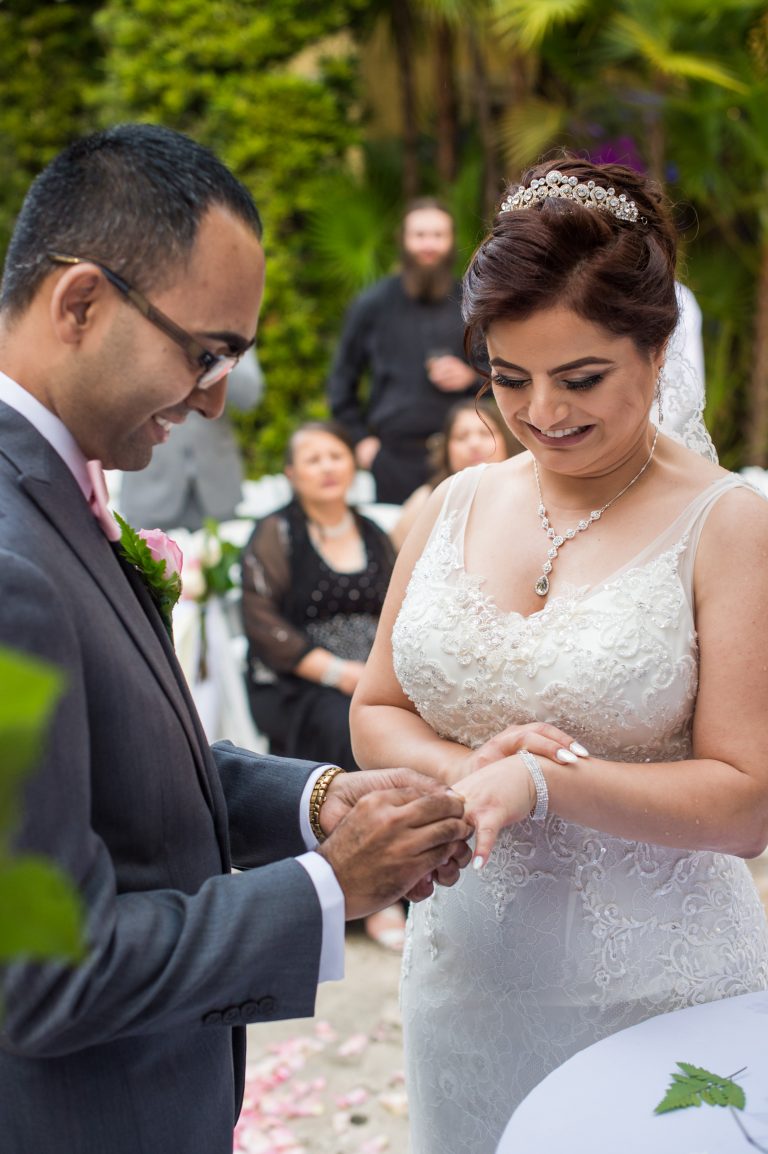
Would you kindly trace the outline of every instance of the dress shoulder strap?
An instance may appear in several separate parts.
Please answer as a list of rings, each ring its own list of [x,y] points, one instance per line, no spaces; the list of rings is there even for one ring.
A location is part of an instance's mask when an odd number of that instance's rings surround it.
[[[443,504],[430,535],[429,542],[448,523],[448,532],[452,541],[461,544],[463,540],[467,521],[481,478],[488,465],[480,464],[465,469],[455,474],[449,479]]]
[[[679,575],[690,604],[693,605],[693,582],[695,561],[700,537],[709,515],[717,502],[725,493],[738,488],[752,488],[735,474],[729,474],[709,486],[696,496],[676,520],[664,536],[669,535],[669,547],[681,540],[685,540],[686,548],[680,559]]]

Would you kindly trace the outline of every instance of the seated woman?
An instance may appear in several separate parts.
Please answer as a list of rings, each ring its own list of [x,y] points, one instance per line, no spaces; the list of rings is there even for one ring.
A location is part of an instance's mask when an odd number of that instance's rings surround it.
[[[435,488],[447,478],[470,466],[503,461],[521,451],[522,447],[501,419],[496,405],[491,400],[477,400],[473,397],[460,400],[448,411],[442,431],[430,439],[430,461],[432,472],[429,482],[416,490],[403,505],[402,514],[389,535],[395,548],[399,551],[407,535]]]
[[[349,734],[349,705],[372,644],[392,568],[393,552],[387,537],[375,524],[347,506],[347,495],[356,474],[353,447],[343,429],[330,422],[310,422],[295,431],[287,449],[285,471],[295,494],[289,504],[258,522],[243,555],[243,615],[248,645],[248,688],[252,714],[260,731],[268,737],[271,751],[288,756],[317,757],[356,770]]]
[[[258,522],[243,554],[243,623],[248,641],[248,687],[251,710],[259,730],[269,738],[271,753],[321,759],[356,771],[349,731],[349,704],[372,645],[395,557],[388,537],[373,522],[348,507],[347,496],[356,472],[353,446],[344,430],[332,422],[310,422],[299,427],[290,439],[284,468],[295,494],[289,504]],[[397,952],[402,949],[405,920],[401,906],[394,906],[366,918],[366,932],[378,943]]]

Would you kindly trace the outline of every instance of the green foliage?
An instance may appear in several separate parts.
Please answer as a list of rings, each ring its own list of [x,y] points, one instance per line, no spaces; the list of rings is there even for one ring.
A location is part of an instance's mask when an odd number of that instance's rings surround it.
[[[58,3],[31,3],[27,0],[5,0],[0,5],[0,76],[2,80],[2,98],[0,102],[0,154],[3,158],[3,178],[0,187],[0,256],[4,253],[14,220],[31,180],[62,147],[91,126],[91,116],[84,103],[84,91],[97,72],[100,50],[91,20],[101,0],[64,0]]]
[[[768,168],[768,121],[764,114],[768,92],[768,24],[761,3],[738,0],[619,0],[493,0],[494,26],[505,41],[536,48],[530,93],[511,107],[501,121],[503,147],[511,167],[516,170],[551,149],[564,146],[598,156],[615,141],[619,157],[628,144],[650,171],[665,183],[683,224],[686,259],[680,273],[696,294],[706,319],[704,334],[707,375],[707,418],[724,464],[735,469],[745,464],[744,433],[753,400],[753,352],[757,337],[755,287],[761,259],[768,242],[766,175]]]
[[[58,959],[75,963],[84,959],[85,952],[82,940],[83,911],[79,897],[68,879],[44,859],[28,855],[3,863],[0,859],[0,961],[6,962],[24,958],[37,960]]]
[[[7,836],[16,814],[16,800],[21,780],[42,753],[45,729],[62,686],[61,675],[52,668],[0,649],[0,852],[7,852]]]
[[[247,466],[252,475],[279,469],[286,439],[297,421],[325,416],[324,383],[346,305],[355,292],[393,267],[396,231],[402,205],[402,136],[368,132],[365,112],[382,81],[374,69],[362,70],[366,44],[391,22],[393,7],[382,0],[269,0],[0,0],[0,145],[7,167],[0,190],[0,250],[30,179],[67,141],[92,128],[128,119],[164,122],[213,147],[251,189],[266,221],[267,287],[258,347],[269,387],[258,411],[236,417]],[[705,311],[708,414],[723,461],[732,468],[745,463],[744,432],[752,406],[756,281],[768,242],[768,16],[759,0],[509,0],[405,0],[411,20],[421,191],[445,196],[457,214],[458,257],[463,264],[484,228],[482,201],[493,199],[502,155],[510,178],[539,156],[564,147],[599,155],[606,144],[626,141],[687,212],[685,278]],[[458,50],[454,69],[460,97],[459,176],[452,188],[440,187],[435,170],[435,120],[434,46],[436,28],[452,28]],[[492,95],[484,128],[479,128],[477,94],[484,87]],[[397,106],[397,93],[385,92],[386,101]]]
[[[331,0],[322,6],[295,0],[266,5],[257,0],[147,0],[106,0],[97,22],[105,45],[105,79],[91,94],[105,122],[128,118],[162,122],[212,146],[252,191],[264,219],[267,283],[258,347],[267,382],[266,396],[256,413],[236,417],[250,473],[278,470],[287,435],[299,420],[325,415],[324,382],[329,358],[347,298],[343,288],[323,281],[312,253],[308,221],[333,176],[345,170],[347,152],[359,139],[356,107],[357,75],[352,41],[345,52],[338,39],[366,8],[362,0]]]
[[[729,1106],[744,1110],[746,1101],[743,1089],[730,1078],[723,1078],[704,1069],[680,1061],[677,1064],[682,1073],[672,1073],[672,1082],[661,1102],[656,1106],[654,1112],[658,1114],[691,1106],[699,1107],[703,1103],[715,1106]]]
[[[203,580],[204,591],[198,599],[202,601],[214,596],[222,596],[231,590],[240,587],[240,561],[242,549],[221,536],[218,523],[212,519],[206,519],[204,527],[204,540],[201,558],[201,573]]]
[[[28,958],[38,960],[54,958],[74,963],[83,957],[81,931],[83,915],[79,897],[69,881],[52,865],[35,855],[13,856],[10,843],[18,812],[18,799],[24,776],[31,770],[42,752],[45,732],[63,685],[61,674],[49,665],[0,649],[0,961]]]

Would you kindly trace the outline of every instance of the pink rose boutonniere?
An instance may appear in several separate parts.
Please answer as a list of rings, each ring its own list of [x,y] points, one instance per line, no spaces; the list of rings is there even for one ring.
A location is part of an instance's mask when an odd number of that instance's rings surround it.
[[[173,644],[172,616],[173,610],[180,597],[182,588],[181,573],[184,556],[177,544],[159,529],[135,531],[120,515],[114,514],[121,529],[120,549],[124,558],[137,569],[158,609],[169,636]]]

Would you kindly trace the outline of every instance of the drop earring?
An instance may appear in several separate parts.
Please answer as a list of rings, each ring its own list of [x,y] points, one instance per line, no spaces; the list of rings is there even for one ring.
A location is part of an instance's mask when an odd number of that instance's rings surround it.
[[[663,420],[662,395],[662,380],[663,368],[659,370],[657,378],[654,396],[654,399],[657,406],[658,418],[658,426],[662,426]]]

